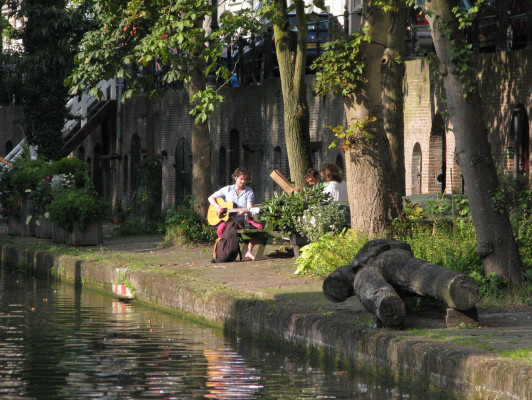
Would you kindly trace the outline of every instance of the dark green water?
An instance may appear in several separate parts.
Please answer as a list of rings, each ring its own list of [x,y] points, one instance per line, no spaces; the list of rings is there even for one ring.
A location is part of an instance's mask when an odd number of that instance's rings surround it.
[[[219,330],[135,304],[126,304],[104,295],[51,280],[31,277],[0,268],[0,399],[289,399],[405,399],[414,400],[440,399],[410,388],[398,387],[392,383],[365,376],[358,376],[335,367],[312,360],[288,349],[272,346],[247,338],[225,335]]]

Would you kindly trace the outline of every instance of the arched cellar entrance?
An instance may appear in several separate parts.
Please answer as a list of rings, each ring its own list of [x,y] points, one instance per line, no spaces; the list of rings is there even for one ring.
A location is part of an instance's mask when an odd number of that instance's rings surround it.
[[[422,154],[420,145],[417,141],[414,146],[412,154],[411,171],[411,194],[413,195],[417,194],[421,194],[422,176]]]

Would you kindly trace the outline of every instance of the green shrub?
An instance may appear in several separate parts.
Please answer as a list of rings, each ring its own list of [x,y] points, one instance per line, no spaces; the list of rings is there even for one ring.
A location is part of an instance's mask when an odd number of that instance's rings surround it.
[[[55,194],[53,199],[46,209],[49,212],[51,221],[58,226],[68,231],[72,231],[74,222],[78,223],[82,231],[88,223],[95,221],[107,219],[111,213],[111,204],[97,196],[97,193],[89,188],[70,188],[61,191]]]
[[[323,184],[318,184],[309,188],[305,188],[298,192],[293,192],[290,194],[284,193],[279,195],[275,192],[272,198],[264,202],[264,206],[261,210],[260,216],[263,221],[273,223],[273,229],[281,231],[286,234],[298,233],[295,222],[298,218],[302,217],[305,210],[314,205],[319,205],[330,201],[329,194],[323,193]]]
[[[182,204],[177,206],[173,209],[168,210],[165,219],[166,236],[165,240],[167,244],[184,244],[186,245],[196,243],[212,243],[216,240],[217,232],[204,223],[204,219],[197,215],[194,211],[195,200],[193,196],[188,196]]]
[[[7,179],[9,179],[14,190],[20,197],[25,197],[35,189],[41,180],[51,175],[51,168],[49,163],[45,162],[41,157],[34,160],[30,158],[19,158],[10,169],[7,175]]]
[[[340,266],[350,264],[356,254],[368,240],[368,238],[358,234],[353,230],[350,229],[342,231],[339,235],[334,235],[329,233],[322,236],[316,241],[304,246],[300,250],[300,255],[296,261],[297,267],[295,274],[308,275],[314,275],[324,278]]]
[[[304,211],[302,216],[298,218],[294,218],[294,224],[297,230],[300,235],[309,239],[309,241],[313,242],[317,241],[320,237],[327,233],[339,233],[343,229],[345,222],[345,211],[341,209],[339,203],[332,202],[322,204],[315,204],[310,206]]]
[[[66,157],[52,163],[51,170],[51,174],[57,176],[69,176],[69,179],[72,186],[79,188],[92,184],[89,173],[89,165],[76,157]]]

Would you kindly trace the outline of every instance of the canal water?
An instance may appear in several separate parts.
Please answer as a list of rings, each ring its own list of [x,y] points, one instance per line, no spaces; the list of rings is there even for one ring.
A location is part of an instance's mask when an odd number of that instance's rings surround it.
[[[50,279],[36,278],[0,267],[0,399],[83,399],[328,399],[393,400],[397,399],[424,400],[449,399],[427,394],[410,387],[402,387],[390,382],[346,371],[337,366],[311,359],[287,348],[269,345],[247,337],[224,334],[221,330],[133,303],[124,303],[105,295]]]

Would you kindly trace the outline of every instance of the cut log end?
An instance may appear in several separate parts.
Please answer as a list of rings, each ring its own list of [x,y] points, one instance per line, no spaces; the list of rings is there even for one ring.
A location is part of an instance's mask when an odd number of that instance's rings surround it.
[[[322,287],[324,295],[329,301],[336,302],[343,302],[354,295],[354,288],[353,283],[355,275],[351,266],[348,265],[340,267],[328,276],[324,281]]]
[[[446,299],[447,305],[458,310],[468,310],[474,307],[480,299],[478,290],[478,286],[476,282],[472,277],[464,275],[458,275],[450,282],[449,287],[448,298]]]
[[[376,314],[380,321],[386,326],[398,326],[402,324],[406,315],[404,303],[400,297],[395,295],[383,297],[377,306]]]

